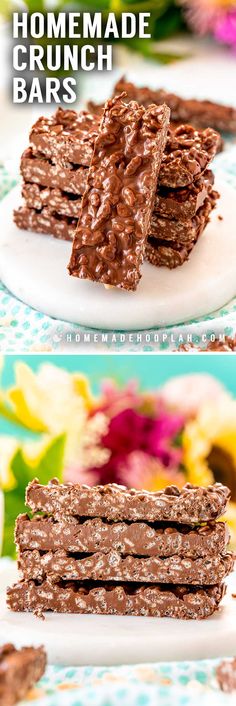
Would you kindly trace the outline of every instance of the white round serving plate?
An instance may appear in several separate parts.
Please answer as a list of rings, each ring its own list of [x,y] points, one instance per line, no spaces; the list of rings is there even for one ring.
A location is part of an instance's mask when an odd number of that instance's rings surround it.
[[[71,243],[57,240],[49,236],[19,230],[12,221],[12,211],[20,202],[19,188],[13,189],[2,202],[0,208],[1,229],[0,236],[0,276],[5,286],[18,298],[35,309],[57,319],[80,324],[88,327],[109,330],[139,330],[185,322],[208,314],[224,305],[236,295],[236,236],[235,232],[236,212],[236,204],[235,191],[228,185],[220,182],[217,186],[221,194],[220,202],[213,214],[211,222],[195,247],[188,262],[172,271],[166,268],[157,268],[147,263],[143,265],[141,281],[136,292],[127,292],[116,289],[105,289],[103,285],[82,280],[69,276],[67,269],[71,250]],[[224,220],[218,219],[219,214]]]
[[[6,562],[5,569],[0,570],[0,644],[4,642],[13,642],[18,646],[43,644],[47,651],[49,663],[64,665],[114,665],[163,661],[190,660],[236,655],[236,599],[231,596],[236,589],[236,573],[232,574],[228,582],[228,590],[221,607],[214,615],[207,619],[199,621],[191,620],[187,621],[163,618],[129,617],[90,615],[69,615],[45,613],[45,621],[27,613],[14,613],[7,608],[5,597],[6,585],[12,585],[17,579],[16,565],[12,562]]]

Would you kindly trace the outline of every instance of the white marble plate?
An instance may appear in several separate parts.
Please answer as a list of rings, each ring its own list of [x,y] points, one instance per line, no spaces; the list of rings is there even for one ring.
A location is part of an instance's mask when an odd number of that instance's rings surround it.
[[[165,268],[156,268],[146,262],[143,266],[143,276],[136,292],[132,293],[113,289],[108,291],[102,285],[70,277],[67,270],[71,247],[70,243],[57,240],[49,236],[18,230],[12,221],[12,211],[20,202],[19,190],[14,188],[0,204],[0,277],[8,289],[18,298],[35,309],[56,318],[97,329],[138,330],[180,323],[206,315],[224,305],[236,295],[236,205],[235,192],[230,186],[223,183],[216,184],[222,195],[218,206],[212,216],[212,220],[196,246],[188,262],[172,271]],[[223,216],[223,220],[219,220],[218,215]]]

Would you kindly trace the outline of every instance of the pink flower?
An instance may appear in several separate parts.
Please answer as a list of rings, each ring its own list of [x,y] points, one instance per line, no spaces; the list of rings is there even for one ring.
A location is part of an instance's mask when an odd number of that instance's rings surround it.
[[[140,403],[140,394],[138,391],[138,383],[134,380],[129,381],[125,387],[119,388],[113,380],[107,379],[102,382],[101,389],[101,398],[98,406],[95,410],[96,413],[98,409],[103,412],[109,417],[112,417],[119,413],[123,409],[130,407],[137,407]]]
[[[99,474],[99,478],[101,483],[105,484],[109,482],[125,483],[129,486],[129,481],[128,474],[124,479],[126,461],[134,451],[141,451],[148,456],[157,459],[161,465],[167,468],[179,465],[182,457],[182,452],[175,442],[184,425],[184,415],[172,414],[162,410],[157,419],[140,414],[131,408],[123,410],[110,420],[108,431],[102,438],[101,443],[105,448],[110,450],[110,458],[104,465],[93,469],[95,475]]]
[[[141,451],[134,451],[126,458],[124,468],[121,467],[121,482],[123,477],[123,482],[129,486],[139,489],[143,489],[155,492],[169,485],[177,485],[178,487],[182,487],[186,481],[184,474],[178,468],[172,467],[165,467],[156,459],[147,455]]]
[[[231,46],[236,50],[236,7],[227,13],[222,17],[222,16],[218,18],[215,24],[214,31],[214,36],[221,42]]]
[[[180,4],[183,5],[186,19],[190,27],[196,32],[202,35],[210,33],[219,41],[236,49],[236,0],[180,0]]]

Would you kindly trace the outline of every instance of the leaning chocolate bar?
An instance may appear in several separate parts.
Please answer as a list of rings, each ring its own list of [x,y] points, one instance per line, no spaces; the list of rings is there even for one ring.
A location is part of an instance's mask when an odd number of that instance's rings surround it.
[[[75,234],[69,268],[70,274],[83,279],[88,279],[124,289],[135,290],[141,277],[140,268],[144,258],[145,247],[154,203],[157,181],[166,140],[169,117],[169,110],[166,106],[156,107],[151,106],[146,110],[134,103],[125,104],[120,97],[107,102],[98,135],[94,144],[94,152],[88,174],[87,186],[82,201],[78,226]]]
[[[112,549],[123,555],[156,556],[167,557],[172,555],[193,558],[223,554],[229,541],[229,532],[226,524],[222,522],[197,526],[191,525],[172,525],[161,523],[150,524],[143,522],[118,522],[114,523],[98,518],[85,520],[75,517],[62,518],[57,521],[50,517],[35,516],[31,519],[26,515],[19,515],[16,521],[15,539],[18,549],[22,552],[30,548],[42,551],[55,551],[63,547],[66,551],[75,553],[82,552],[92,553],[100,551],[107,554]]]
[[[125,584],[120,584],[89,583],[82,585],[76,582],[61,582],[54,584],[47,579],[40,584],[33,581],[22,581],[7,590],[7,601],[9,608],[15,611],[27,611],[34,612],[39,615],[48,610],[63,613],[82,613],[163,617],[187,619],[202,619],[212,615],[217,608],[225,593],[225,588],[224,584],[204,588],[183,586],[173,586]]]
[[[219,483],[206,487],[193,486],[187,483],[181,490],[174,486],[168,486],[163,490],[155,492],[141,491],[114,484],[90,487],[85,485],[73,484],[61,484],[54,478],[47,486],[41,485],[37,480],[33,480],[28,486],[26,492],[26,503],[34,512],[41,511],[52,513],[56,517],[60,516],[62,512],[67,515],[77,515],[85,517],[102,517],[112,520],[126,519],[127,520],[164,521],[188,524],[214,520],[224,513],[230,493],[228,488]]]
[[[151,103],[159,104],[166,103],[169,107],[171,111],[171,121],[183,122],[187,122],[197,127],[204,128],[210,126],[215,129],[221,131],[236,134],[236,108],[224,105],[207,100],[185,99],[175,94],[166,91],[162,89],[153,90],[147,87],[139,88],[129,81],[128,83],[123,76],[116,84],[114,88],[114,96],[125,91],[129,100],[135,100],[142,105],[147,106]]]
[[[42,581],[48,577],[54,582],[60,579],[82,581],[86,580],[103,581],[155,583],[167,584],[214,585],[221,582],[233,570],[233,556],[229,553],[222,555],[193,559],[175,556],[165,558],[155,557],[136,557],[129,555],[123,558],[119,552],[112,550],[108,553],[96,552],[88,556],[71,554],[62,549],[55,552],[50,551],[42,554],[39,550],[33,549],[20,553],[18,564],[21,576],[25,580],[32,580]]]
[[[45,670],[46,664],[46,655],[43,647],[23,647],[18,650],[11,644],[5,644],[0,649],[0,706],[12,706],[26,697],[29,690],[42,676]]]

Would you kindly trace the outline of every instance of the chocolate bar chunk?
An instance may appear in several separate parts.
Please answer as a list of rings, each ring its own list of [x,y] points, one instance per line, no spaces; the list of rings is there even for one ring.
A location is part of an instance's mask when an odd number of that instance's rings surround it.
[[[31,129],[30,138],[30,142],[33,150],[46,156],[46,158],[71,162],[80,165],[89,165],[93,154],[94,140],[99,129],[100,119],[85,111],[76,112],[72,110],[65,110],[58,108],[53,116],[48,118],[44,117],[40,117]]]
[[[195,129],[190,125],[183,125],[177,127],[174,131],[169,132],[161,167],[159,179],[159,186],[164,186],[170,188],[181,188],[191,184],[202,175],[216,154],[219,142],[219,135],[209,127],[203,131],[199,131]]]
[[[153,265],[157,267],[166,267],[169,269],[173,269],[184,264],[188,260],[191,253],[194,247],[195,243],[194,241],[186,247],[184,246],[174,247],[172,243],[170,243],[163,241],[159,241],[153,238],[149,238],[146,246],[145,255],[145,259]]]
[[[215,206],[219,194],[213,190],[206,199],[196,215],[189,223],[179,223],[176,221],[170,221],[153,216],[151,229],[151,237],[148,238],[145,251],[145,258],[152,264],[159,267],[164,266],[170,269],[180,266],[188,259],[195,245],[210,219],[209,217],[212,210]],[[155,225],[155,231],[152,225]],[[155,232],[155,238],[152,234]]]
[[[32,208],[28,208],[23,206],[13,212],[14,221],[19,229],[30,230],[41,233],[50,234],[58,239],[69,240],[73,240],[74,235],[77,223],[77,219],[71,218],[54,213],[53,213],[46,207],[39,211]]]
[[[56,522],[53,518],[37,516],[31,519],[25,514],[18,516],[16,521],[15,540],[19,550],[23,552],[29,548],[44,551],[55,551],[62,547],[69,552],[85,552],[90,553],[100,551],[107,553],[112,549],[124,555],[129,554],[144,556],[168,556],[175,555],[193,558],[223,554],[229,541],[229,532],[226,524],[221,522],[211,523],[197,527],[193,526],[156,524],[153,525],[141,522],[126,523],[122,522],[110,523],[98,518],[81,521],[75,517],[63,518]]]
[[[225,660],[220,663],[216,669],[216,677],[221,690],[227,693],[232,693],[236,688],[236,657],[231,660]]]
[[[0,706],[12,706],[23,699],[36,682],[41,678],[44,673],[46,666],[46,655],[43,647],[33,648],[35,647],[23,647],[18,650],[11,644],[5,644],[0,649]]]
[[[32,209],[42,210],[45,206],[49,208],[51,212],[71,218],[78,218],[80,212],[81,202],[81,196],[63,191],[58,188],[42,187],[35,183],[29,183],[23,182],[22,195],[25,200],[25,206]]]
[[[50,160],[39,154],[34,154],[31,148],[27,148],[22,155],[20,168],[23,179],[27,182],[32,182],[44,186],[58,188],[73,194],[83,194],[85,189],[88,170],[88,168],[83,166],[77,166],[67,162],[62,166],[59,162],[55,164]]]
[[[80,217],[73,243],[72,254],[69,265],[69,271],[71,275],[130,290],[135,290],[141,276],[140,269],[143,259],[157,185],[157,180],[166,139],[169,119],[169,110],[164,106],[158,108],[151,106],[146,110],[135,103],[125,104],[120,97],[107,102],[98,135],[94,144],[94,153],[88,175],[87,187],[82,200]]]
[[[103,517],[113,521],[122,520],[167,521],[188,524],[214,520],[224,513],[231,493],[228,488],[219,483],[206,487],[194,486],[188,483],[181,489],[174,486],[168,486],[164,489],[156,492],[142,491],[128,488],[114,484],[90,487],[85,485],[73,484],[60,484],[58,480],[54,478],[47,486],[41,485],[36,478],[28,486],[26,492],[26,503],[34,512],[41,511],[54,514],[57,519],[61,514],[68,515],[76,515],[84,517]]]
[[[195,182],[186,187],[178,189],[169,189],[161,186],[157,191],[156,196],[153,216],[155,217],[155,213],[162,217],[181,222],[186,222],[193,218],[199,210],[212,189],[212,185],[214,184],[214,177],[211,170],[207,170]]]
[[[118,585],[101,583],[95,584],[90,583],[82,585],[75,582],[61,582],[54,584],[47,580],[39,584],[29,581],[22,581],[7,590],[7,601],[9,608],[15,611],[27,611],[39,614],[49,610],[61,613],[82,613],[124,615],[168,617],[186,619],[202,619],[211,615],[217,608],[225,592],[224,584],[204,588],[183,586],[173,586],[125,584]]]
[[[66,580],[80,580],[109,581],[174,584],[213,585],[220,582],[232,571],[234,562],[230,553],[221,556],[201,557],[196,559],[184,558],[175,555],[167,558],[153,557],[136,557],[129,555],[123,558],[118,551],[112,550],[106,554],[99,552],[86,556],[80,554],[76,555],[71,554],[62,549],[52,552],[41,553],[35,549],[20,553],[18,565],[22,578],[29,580],[31,579],[41,581],[47,577],[55,582],[61,579]]]
[[[223,105],[208,100],[184,99],[177,95],[166,91],[163,89],[152,90],[146,87],[138,87],[131,83],[126,81],[123,76],[114,87],[114,96],[125,91],[127,95],[128,100],[134,100],[143,105],[147,106],[151,103],[159,104],[166,103],[169,107],[171,111],[171,121],[183,122],[187,122],[197,127],[203,128],[210,127],[220,131],[236,134],[236,108]]]
[[[203,204],[191,221],[184,221],[170,220],[162,217],[155,213],[153,213],[151,223],[149,242],[155,243],[155,238],[159,241],[166,241],[174,246],[188,246],[196,242],[198,238],[208,223],[210,214],[216,203],[216,201],[219,196],[218,192],[212,191],[210,197],[206,198]]]

